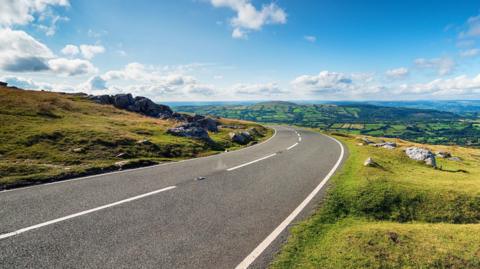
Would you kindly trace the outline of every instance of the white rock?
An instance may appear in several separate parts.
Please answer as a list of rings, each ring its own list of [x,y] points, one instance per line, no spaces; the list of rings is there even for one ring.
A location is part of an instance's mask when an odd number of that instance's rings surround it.
[[[419,161],[423,161],[426,164],[433,167],[436,167],[436,162],[435,155],[430,151],[426,149],[417,147],[410,147],[405,150],[406,155],[411,159]]]

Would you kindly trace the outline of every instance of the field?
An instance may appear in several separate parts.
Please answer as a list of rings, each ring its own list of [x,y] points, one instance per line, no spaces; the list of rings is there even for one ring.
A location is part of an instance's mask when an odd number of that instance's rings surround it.
[[[348,147],[350,157],[341,170],[332,180],[327,197],[314,216],[292,228],[292,234],[287,243],[272,265],[271,268],[480,268],[480,166],[480,150],[455,146],[427,146],[396,139],[384,139],[390,141],[395,141],[400,147],[393,150],[360,145],[359,136],[349,135],[336,136]],[[448,151],[462,160],[456,161],[437,158],[439,168],[435,169],[407,158],[403,152],[404,148],[413,145],[426,147],[433,151]],[[378,163],[380,167],[364,167],[363,163],[370,156]]]
[[[309,105],[300,105],[288,102],[267,102],[251,105],[207,106],[191,106],[175,107],[179,111],[194,112],[202,114],[208,114],[235,119],[240,119],[268,123],[287,124],[321,129],[327,131],[397,138],[423,143],[453,145],[480,146],[480,118],[472,116],[460,115],[449,112],[427,109],[388,107],[357,103]]]
[[[28,91],[0,87],[0,142],[0,189],[10,186],[25,185],[120,169],[117,162],[123,162],[122,167],[126,168],[213,154],[222,152],[226,149],[233,150],[241,146],[230,141],[227,134],[233,129],[223,128],[217,133],[210,133],[213,143],[207,143],[199,140],[169,135],[166,130],[178,123],[174,121],[155,119],[117,109],[111,106],[97,104],[81,96],[48,92]],[[272,131],[254,123],[222,119],[221,123],[245,129],[255,127],[263,133],[264,137],[256,137],[257,141],[264,139],[270,135]]]

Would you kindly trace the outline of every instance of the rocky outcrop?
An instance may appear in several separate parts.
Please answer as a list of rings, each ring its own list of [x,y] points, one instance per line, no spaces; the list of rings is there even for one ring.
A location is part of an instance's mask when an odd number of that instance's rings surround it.
[[[417,147],[410,147],[405,150],[406,155],[411,159],[425,162],[425,164],[434,167],[436,167],[436,162],[435,155],[430,151],[426,149]]]
[[[371,144],[372,146],[385,148],[388,149],[395,149],[397,146],[398,145],[394,142],[383,142],[381,143]]]
[[[160,105],[155,103],[151,100],[145,97],[140,96],[134,97],[130,94],[119,94],[115,95],[109,95],[89,96],[88,98],[98,103],[103,104],[107,104],[112,105],[118,108],[152,117],[159,118],[171,118],[178,117],[177,113],[174,113],[168,106],[164,105]]]
[[[452,157],[451,153],[449,152],[443,151],[439,151],[441,152],[437,152],[436,155],[436,156],[440,158],[444,158],[446,159]]]

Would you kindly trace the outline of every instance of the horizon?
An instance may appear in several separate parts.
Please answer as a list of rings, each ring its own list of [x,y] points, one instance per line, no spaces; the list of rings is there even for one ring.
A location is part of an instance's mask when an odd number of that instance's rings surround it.
[[[150,2],[145,0],[132,2],[124,1],[33,0],[29,1],[3,1],[0,13],[0,80],[21,88],[94,94],[130,93],[147,97],[157,102],[254,102],[274,100],[301,102],[376,101],[394,102],[425,101],[480,101],[480,4],[473,1],[446,2],[424,1],[387,2],[375,0],[359,2],[344,0],[340,1],[232,0],[193,0]]]

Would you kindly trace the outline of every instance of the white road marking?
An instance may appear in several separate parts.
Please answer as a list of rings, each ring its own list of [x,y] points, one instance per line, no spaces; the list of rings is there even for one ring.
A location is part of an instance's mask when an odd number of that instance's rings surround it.
[[[298,141],[301,142],[302,140],[302,139],[299,135]]]
[[[261,161],[274,156],[276,155],[276,153],[272,153],[274,154],[271,154],[267,156],[257,159],[253,161],[242,164],[231,168],[227,169],[227,171],[232,171],[245,166]]]
[[[139,199],[166,191],[176,188],[176,186],[170,186],[165,188],[150,192],[119,201],[109,204],[98,207],[70,215],[45,222],[35,225],[20,229],[10,233],[0,234],[0,240],[10,237],[32,230],[36,229],[63,221],[84,215],[118,205],[129,202]]]
[[[291,146],[286,149],[289,150],[293,148],[299,144],[297,143],[296,143]]]
[[[344,148],[342,144],[337,140],[335,138],[329,137],[339,144],[341,148],[341,152],[339,158],[334,166],[320,183],[292,213],[269,235],[239,264],[236,267],[236,269],[245,269],[249,267],[254,261],[279,235],[296,217],[308,204],[322,188],[327,182],[338,168],[339,167],[344,156]]]

